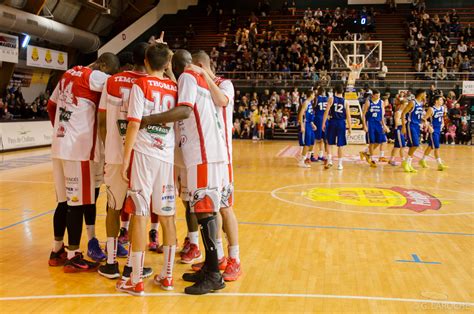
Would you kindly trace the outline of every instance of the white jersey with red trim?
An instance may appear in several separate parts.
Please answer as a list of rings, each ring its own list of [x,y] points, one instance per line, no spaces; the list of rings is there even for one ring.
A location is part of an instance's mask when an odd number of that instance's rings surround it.
[[[234,87],[231,81],[220,77],[215,77],[214,81],[227,98],[228,102],[226,107],[222,107],[216,106],[220,117],[224,127],[223,129],[227,153],[227,163],[230,164],[232,163],[232,138],[233,122],[234,100]]]
[[[185,166],[188,168],[194,165],[227,161],[227,156],[222,121],[219,119],[217,111],[212,99],[209,88],[204,78],[195,72],[187,70],[181,74],[178,80],[178,106],[189,106],[192,110],[190,117],[182,121],[180,128],[181,136],[181,145]]]
[[[106,124],[107,132],[105,142],[105,162],[108,164],[121,164],[123,161],[125,136],[127,125],[127,116],[129,104],[129,100],[132,87],[136,80],[147,75],[145,72],[125,71],[116,74],[108,78],[101,96],[99,107],[99,111],[106,112]]]
[[[52,150],[52,158],[81,161],[90,160],[94,160],[95,147],[97,136],[96,112],[100,97],[100,94],[109,75],[87,67],[77,66],[64,73],[60,81],[49,99],[57,105],[55,116],[53,131]]]
[[[129,106],[127,119],[130,121],[141,122],[142,117],[165,112],[175,107],[177,96],[177,84],[168,79],[162,79],[152,76],[146,76],[136,80],[132,88],[129,101]],[[134,146],[134,150],[172,164],[174,160],[174,152],[175,142],[174,123],[168,123],[164,125],[150,125],[145,128],[139,130]]]

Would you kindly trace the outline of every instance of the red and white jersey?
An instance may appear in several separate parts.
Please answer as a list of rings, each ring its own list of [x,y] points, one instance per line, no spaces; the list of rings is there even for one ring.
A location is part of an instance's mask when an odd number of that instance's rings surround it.
[[[56,104],[55,121],[53,129],[52,152],[52,158],[81,161],[90,160],[94,160],[95,147],[97,136],[97,124],[96,113],[100,98],[101,92],[106,81],[109,76],[101,71],[93,70],[87,67],[77,66],[65,72],[52,94],[50,100]]]
[[[127,123],[127,116],[129,104],[129,100],[132,87],[136,80],[147,75],[145,72],[125,71],[109,77],[104,87],[101,97],[99,107],[99,111],[106,112],[106,123],[107,133],[105,141],[105,162],[108,164],[119,164],[123,163],[124,146]]]
[[[222,107],[216,106],[220,117],[221,117],[224,128],[223,127],[225,142],[226,146],[227,158],[226,162],[232,164],[232,140],[233,122],[234,100],[234,87],[231,81],[220,77],[215,77],[214,81],[228,99],[228,103],[226,107]]]
[[[162,79],[152,76],[146,76],[136,80],[132,88],[129,101],[128,115],[127,117],[128,121],[141,122],[142,117],[154,114],[165,112],[175,107],[177,96],[177,84],[168,79]],[[134,146],[134,150],[172,164],[174,160],[175,134],[174,133],[174,123],[169,123],[165,125],[150,125],[147,127],[139,130]]]
[[[181,136],[181,145],[185,166],[188,168],[195,165],[219,162],[226,162],[227,156],[222,121],[218,118],[218,113],[212,99],[209,88],[204,78],[198,74],[192,71],[187,70],[180,75],[178,82],[178,106],[189,106],[192,110],[190,117],[182,121],[180,128]]]

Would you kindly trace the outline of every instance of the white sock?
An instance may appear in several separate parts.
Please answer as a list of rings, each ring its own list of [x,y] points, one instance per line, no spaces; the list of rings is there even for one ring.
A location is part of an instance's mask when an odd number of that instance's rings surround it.
[[[126,265],[128,267],[132,267],[132,261],[131,257],[132,249],[132,244],[129,245],[129,250],[127,258]]]
[[[365,153],[369,153],[369,149],[367,146],[364,150]]]
[[[436,159],[438,164],[442,164],[442,162],[441,158],[438,158]]]
[[[61,249],[63,245],[63,241],[62,240],[60,241],[54,240],[53,243],[53,252],[57,252]]]
[[[412,164],[412,157],[407,157],[407,163],[410,167]]]
[[[426,156],[424,154],[422,158],[421,159],[421,160],[425,160]]]
[[[384,157],[385,153],[386,152],[382,151],[380,153],[380,157]]]
[[[159,223],[151,223],[151,230],[155,230],[158,231]]]
[[[107,264],[114,264],[116,261],[117,249],[118,243],[117,238],[111,237],[107,237],[106,247],[107,249]]]
[[[375,156],[372,155],[371,158],[372,161],[375,161],[376,160]]]
[[[240,263],[239,245],[235,245],[237,246],[230,246],[228,247],[229,257],[233,258],[238,262],[236,263]]]
[[[330,154],[328,154],[328,162],[331,163],[332,163],[332,155]]]
[[[130,220],[126,221],[121,221],[121,228],[124,228],[128,230],[130,222]]]
[[[176,245],[171,245],[173,246],[163,246],[163,252],[164,260],[163,267],[161,271],[160,276],[161,278],[172,277],[173,271],[174,262],[176,249]]]
[[[95,232],[95,225],[86,225],[87,234],[88,238],[89,241],[94,238],[96,237]]]
[[[318,157],[321,158],[323,157],[324,153],[323,151],[319,151]]]
[[[188,237],[190,241],[190,243],[195,244],[199,249],[199,232],[197,231],[193,232],[188,232]]]
[[[138,283],[141,279],[143,271],[143,266],[145,254],[144,250],[140,252],[133,252],[131,253],[132,267],[131,280],[132,284],[134,284]]]
[[[216,242],[217,254],[218,260],[221,260],[224,256],[223,243],[222,238],[218,238],[217,240],[216,238]]]
[[[343,158],[339,158],[338,161],[338,165],[342,166],[343,160]]]
[[[80,252],[80,250],[78,249],[74,250],[67,250],[67,257],[68,259],[72,259],[76,254],[76,252]]]
[[[309,152],[306,154],[306,158],[309,159],[311,156],[311,152]]]

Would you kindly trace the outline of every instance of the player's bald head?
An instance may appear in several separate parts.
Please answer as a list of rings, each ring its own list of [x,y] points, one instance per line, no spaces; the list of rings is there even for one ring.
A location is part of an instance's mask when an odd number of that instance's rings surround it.
[[[189,51],[182,49],[178,49],[174,54],[172,60],[172,69],[177,79],[183,71],[184,72],[185,67],[190,64],[192,63],[192,56]]]
[[[211,66],[210,62],[210,58],[209,56],[205,51],[201,50],[192,55],[192,60],[193,64],[203,67],[208,68],[212,67]]]
[[[116,74],[120,67],[120,60],[115,54],[108,52],[105,53],[101,54],[95,63],[99,69],[99,70],[104,72],[108,74]]]

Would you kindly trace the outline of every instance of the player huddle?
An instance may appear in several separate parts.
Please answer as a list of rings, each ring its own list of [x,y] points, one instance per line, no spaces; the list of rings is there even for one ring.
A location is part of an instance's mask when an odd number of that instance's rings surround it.
[[[420,145],[421,129],[425,126],[429,132],[429,142],[419,163],[421,167],[428,168],[426,160],[433,149],[438,165],[438,170],[442,171],[448,167],[442,163],[439,153],[441,132],[446,112],[443,96],[435,96],[433,104],[425,110],[426,94],[424,90],[418,89],[413,100],[405,100],[399,104],[394,115],[395,127],[395,142],[389,160],[384,157],[383,145],[387,142],[387,134],[390,130],[385,123],[385,111],[388,101],[382,100],[378,90],[373,90],[372,95],[368,97],[363,107],[362,120],[366,137],[367,146],[365,151],[360,152],[360,158],[366,161],[372,167],[377,167],[377,161],[374,154],[375,150],[380,149],[380,155],[379,162],[388,162],[393,166],[397,165],[395,160],[397,153],[401,158],[403,171],[411,173],[417,173],[412,164],[415,152]],[[324,161],[326,170],[332,166],[332,149],[334,145],[338,145],[338,170],[342,170],[343,151],[342,147],[346,145],[346,125],[350,136],[351,128],[351,122],[348,104],[343,97],[342,86],[338,84],[334,89],[334,96],[328,98],[324,88],[318,87],[316,96],[314,91],[310,91],[309,96],[299,109],[298,116],[298,122],[300,127],[299,136],[299,142],[303,152],[298,161],[298,167],[309,168],[311,162]],[[317,159],[313,155],[313,147],[316,141],[318,145],[319,153]],[[407,158],[403,149],[409,146]],[[323,157],[326,151],[327,158]]]
[[[153,45],[142,43],[135,46],[132,61],[120,63],[115,55],[106,53],[90,66],[77,66],[65,72],[47,104],[54,130],[52,149],[54,179],[58,204],[54,216],[54,242],[49,261],[49,266],[63,266],[64,272],[98,271],[100,275],[111,279],[118,278],[116,290],[140,296],[144,293],[143,279],[153,274],[152,268],[144,267],[148,216],[157,216],[163,230],[163,246],[158,248],[155,241],[149,248],[163,253],[163,265],[160,273],[154,276],[154,283],[166,291],[174,288],[173,269],[177,243],[175,220],[177,194],[181,198],[185,208],[188,233],[180,253],[182,263],[192,264],[194,272],[183,274],[183,280],[195,283],[184,291],[188,294],[203,294],[225,288],[225,281],[236,281],[241,274],[238,238],[238,225],[233,209],[232,134],[232,117],[234,102],[234,89],[231,81],[215,76],[211,68],[209,55],[201,51],[192,55],[186,50],[171,51],[161,39]],[[102,178],[107,187],[106,250],[104,255],[95,236],[96,203]],[[129,237],[130,241],[129,252],[119,243],[120,217],[130,213]],[[79,248],[84,217],[89,238],[88,254],[95,262],[85,260]],[[204,263],[193,263],[202,257],[199,247],[199,225],[206,253]],[[229,256],[225,258],[222,241],[222,228],[227,235]],[[128,257],[124,270],[120,272],[117,257]],[[68,230],[68,244],[66,249],[62,240]],[[157,225],[156,218],[152,225]]]

